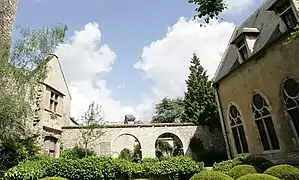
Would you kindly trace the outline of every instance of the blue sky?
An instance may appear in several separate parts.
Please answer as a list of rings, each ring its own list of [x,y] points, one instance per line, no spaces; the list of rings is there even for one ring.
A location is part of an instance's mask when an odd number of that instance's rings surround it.
[[[153,105],[164,96],[174,97],[182,95],[184,90],[183,81],[188,73],[188,58],[193,54],[183,49],[193,49],[197,54],[202,53],[202,62],[207,61],[205,68],[215,67],[220,60],[233,27],[241,22],[259,5],[261,0],[229,0],[229,10],[223,14],[224,20],[223,24],[215,23],[205,29],[199,29],[198,24],[190,21],[194,14],[194,5],[188,4],[187,0],[140,1],[136,0],[119,1],[113,0],[89,0],[85,1],[73,0],[20,0],[17,16],[16,25],[35,28],[44,25],[67,24],[69,28],[66,39],[66,44],[71,45],[76,44],[69,38],[74,36],[74,31],[83,31],[86,24],[94,22],[98,25],[90,24],[89,30],[94,32],[92,27],[99,30],[98,34],[101,40],[95,40],[98,36],[91,36],[91,32],[85,33],[91,37],[86,39],[91,40],[88,52],[76,45],[87,56],[73,57],[61,49],[57,50],[70,86],[74,102],[72,106],[72,115],[78,118],[86,110],[88,103],[93,100],[103,106],[108,121],[121,121],[124,113],[131,113],[146,120],[150,120],[150,116],[153,111]],[[84,78],[75,79],[70,69],[77,69],[77,73],[92,72],[88,68],[80,69],[80,64],[84,63],[89,59],[93,72]],[[219,54],[210,58],[215,58],[214,64],[208,64],[208,56],[203,53]],[[106,45],[108,47],[105,51],[106,55],[102,52],[102,56],[95,56],[100,48]],[[210,36],[216,38],[205,45],[203,41]],[[208,49],[201,53],[201,49],[209,48],[216,50],[214,51]],[[138,62],[144,66],[136,67]],[[210,75],[214,72],[216,68],[212,68]],[[88,89],[86,83],[92,84]],[[95,47],[91,47],[93,43],[97,43]],[[222,35],[217,38],[217,33]],[[93,61],[91,57],[96,57]],[[180,20],[181,16],[185,18]],[[214,44],[219,47],[215,48]],[[71,61],[79,61],[74,63]]]

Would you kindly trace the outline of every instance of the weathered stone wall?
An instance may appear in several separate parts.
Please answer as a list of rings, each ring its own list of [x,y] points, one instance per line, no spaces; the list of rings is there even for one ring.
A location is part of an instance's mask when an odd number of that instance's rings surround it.
[[[233,155],[236,156],[236,150],[228,118],[228,107],[231,102],[235,103],[241,112],[247,141],[249,146],[249,152],[254,155],[269,154],[266,156],[270,157],[274,154],[277,156],[290,152],[298,152],[299,150],[298,140],[291,128],[287,117],[284,111],[281,93],[281,89],[284,78],[288,75],[292,76],[298,80],[299,78],[299,70],[298,72],[299,62],[298,58],[299,54],[298,48],[299,43],[298,41],[294,41],[289,44],[283,45],[284,39],[275,43],[259,56],[243,65],[229,76],[220,81],[219,90],[219,94],[229,139]],[[253,114],[251,108],[252,97],[254,92],[262,92],[266,97],[269,102],[270,109],[272,113],[272,117],[280,145],[280,151],[264,152],[261,143],[256,125],[253,119]],[[299,159],[298,154],[295,159]]]
[[[98,154],[111,156],[114,149],[123,149],[124,143],[120,141],[115,141],[121,136],[125,135],[129,135],[136,138],[140,142],[142,151],[142,157],[155,157],[155,143],[157,138],[161,135],[165,133],[171,133],[177,136],[181,141],[183,145],[183,149],[185,154],[189,146],[190,140],[194,135],[198,135],[203,142],[205,147],[210,148],[214,144],[219,144],[214,147],[220,148],[224,147],[223,141],[216,140],[221,138],[222,133],[219,133],[220,137],[216,138],[217,134],[212,134],[207,127],[182,124],[154,125],[133,125],[117,125],[104,128],[105,134],[95,142],[92,146],[94,151]],[[62,138],[64,148],[71,148],[78,144],[79,146],[80,136],[80,130],[76,127],[63,127],[63,131]]]

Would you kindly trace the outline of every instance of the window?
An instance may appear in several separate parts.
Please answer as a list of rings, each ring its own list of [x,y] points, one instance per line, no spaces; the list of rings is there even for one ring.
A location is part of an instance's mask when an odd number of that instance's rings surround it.
[[[50,106],[49,107],[51,111],[56,112],[57,112],[57,108],[58,104],[59,96],[57,93],[51,91],[50,102]]]
[[[295,130],[298,136],[299,136],[299,83],[297,82],[292,78],[289,78],[284,82],[282,91],[285,108],[291,120]]]
[[[249,56],[245,41],[245,39],[242,39],[240,42],[236,43],[236,45],[241,56],[243,60],[246,60],[248,57]]]
[[[56,145],[58,140],[56,138],[48,136],[48,137],[45,138],[44,143],[44,154],[50,157],[55,157]]]
[[[297,22],[297,20],[292,9],[292,7],[289,0],[287,1],[281,5],[276,8],[276,10],[280,15],[280,16],[284,22],[288,29],[290,29],[296,26]]]
[[[259,133],[262,144],[263,147],[265,151],[274,150],[280,149],[280,148],[276,133],[272,119],[270,110],[268,105],[264,98],[259,94],[254,94],[253,96],[252,105],[252,109],[254,117]]]
[[[231,125],[233,135],[236,149],[238,154],[246,153],[250,152],[248,150],[248,146],[243,125],[241,118],[241,116],[239,110],[233,105],[231,105],[229,109],[229,118]]]

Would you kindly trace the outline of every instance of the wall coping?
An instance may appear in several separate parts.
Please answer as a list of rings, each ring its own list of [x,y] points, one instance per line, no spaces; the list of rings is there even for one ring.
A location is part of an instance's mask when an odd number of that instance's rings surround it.
[[[182,126],[180,127],[187,126],[199,126],[192,123],[150,123],[148,124],[118,124],[104,125],[100,127],[103,128],[134,128],[151,127],[173,127]],[[85,129],[89,127],[85,126],[65,126],[61,128],[64,129]]]

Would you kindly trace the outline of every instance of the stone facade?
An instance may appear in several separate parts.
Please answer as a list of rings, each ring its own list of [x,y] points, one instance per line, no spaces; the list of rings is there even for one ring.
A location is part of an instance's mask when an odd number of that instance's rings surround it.
[[[171,124],[148,124],[142,125],[138,124],[126,125],[107,125],[102,129],[105,133],[102,137],[92,144],[92,148],[97,154],[110,156],[114,156],[118,155],[121,150],[128,147],[132,146],[132,140],[136,140],[140,143],[141,147],[142,153],[143,158],[148,157],[155,157],[155,145],[156,141],[160,135],[167,133],[171,134],[177,137],[182,142],[183,146],[184,153],[186,153],[189,147],[190,139],[194,136],[198,136],[203,142],[204,147],[209,149],[214,148],[219,150],[223,150],[224,144],[220,133],[217,133],[221,136],[218,136],[214,133],[212,134],[207,127],[199,126],[195,126],[191,124],[179,123],[175,123]],[[80,130],[78,126],[67,126],[63,128],[62,139],[64,148],[71,148],[77,145],[80,145]]]
[[[215,77],[215,84],[217,88],[217,97],[219,101],[219,105],[220,115],[222,119],[224,134],[227,139],[227,147],[229,147],[229,153],[232,157],[242,154],[248,154],[266,157],[276,163],[299,163],[299,100],[299,73],[298,69],[299,65],[299,40],[294,40],[286,44],[289,32],[286,26],[285,22],[274,9],[279,7],[272,7],[275,1],[266,1],[262,6],[239,27],[235,31]],[[253,50],[247,49],[248,57],[243,59],[238,52],[236,45],[233,41],[242,34],[241,30],[245,28],[257,28],[259,32],[249,34],[256,38],[255,39]],[[291,8],[294,14],[295,19],[298,23],[298,1],[291,1]],[[248,44],[246,37],[247,34],[243,32],[243,37]]]

